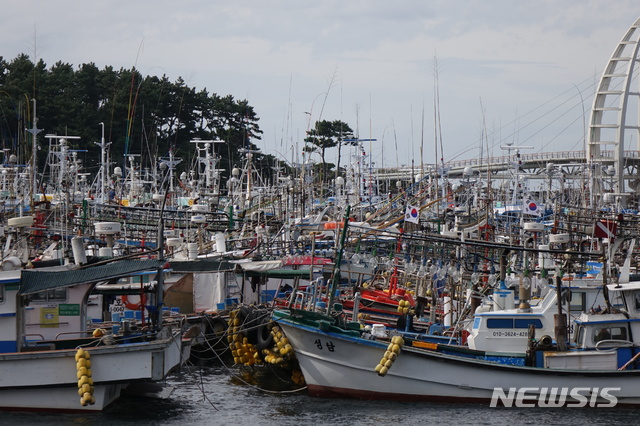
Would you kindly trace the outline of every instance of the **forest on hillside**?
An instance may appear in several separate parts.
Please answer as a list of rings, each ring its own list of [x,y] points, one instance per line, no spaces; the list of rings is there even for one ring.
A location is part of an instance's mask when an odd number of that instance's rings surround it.
[[[205,140],[222,139],[226,144],[216,144],[216,151],[222,158],[219,167],[228,170],[241,166],[244,159],[241,148],[258,150],[252,140],[260,140],[262,132],[258,124],[259,119],[253,107],[245,100],[190,87],[180,78],[173,82],[166,76],[143,75],[134,68],[117,70],[109,66],[99,69],[93,62],[76,66],[60,61],[49,67],[41,60],[34,63],[27,54],[22,54],[10,61],[0,56],[0,147],[6,155],[0,161],[6,162],[9,154],[16,154],[19,164],[27,164],[32,157],[33,145],[34,110],[37,118],[35,128],[40,129],[36,136],[37,159],[41,168],[46,158],[47,134],[76,136],[80,139],[70,139],[70,149],[78,150],[84,172],[95,174],[100,166],[100,148],[95,142],[100,142],[103,131],[106,142],[111,142],[109,147],[112,166],[124,164],[127,155],[140,155],[136,160],[142,169],[156,167],[158,158],[166,157],[170,150],[184,161],[177,167],[178,171],[189,167],[194,147],[189,141],[198,138]],[[253,157],[254,163],[267,180],[273,173],[274,157],[257,152]]]

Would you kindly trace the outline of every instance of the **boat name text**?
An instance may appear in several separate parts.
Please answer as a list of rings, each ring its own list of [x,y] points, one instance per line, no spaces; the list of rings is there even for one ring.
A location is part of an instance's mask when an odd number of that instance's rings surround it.
[[[335,348],[334,342],[330,341],[324,342],[324,347],[322,341],[319,339],[315,339],[314,343],[318,349],[322,350],[324,348],[328,349],[330,352],[334,352]]]

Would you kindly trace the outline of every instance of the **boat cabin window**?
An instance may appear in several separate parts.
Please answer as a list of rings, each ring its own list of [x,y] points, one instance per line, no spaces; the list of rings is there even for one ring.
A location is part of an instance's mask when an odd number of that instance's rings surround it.
[[[544,328],[541,320],[533,318],[488,318],[487,321],[487,328],[492,329],[498,328],[507,329],[526,329],[532,324],[538,329]]]
[[[56,289],[43,292],[36,293],[31,296],[31,302],[40,302],[63,301],[67,300],[67,288],[62,288],[60,289]]]
[[[635,311],[638,312],[640,312],[640,291],[636,291],[637,292],[634,292],[635,307]]]
[[[473,329],[478,329],[480,325],[481,321],[481,318],[479,317],[474,318]]]
[[[3,303],[5,299],[5,289],[4,285],[0,285],[0,303]]]
[[[572,291],[570,294],[570,312],[583,312],[586,310],[586,306],[585,293],[581,292]]]
[[[575,341],[578,346],[582,346],[585,338],[586,330],[584,326],[580,325],[576,334],[575,335]]]
[[[604,327],[599,327],[594,329],[594,342],[598,342],[602,340],[628,340],[626,327],[612,326],[606,326]]]

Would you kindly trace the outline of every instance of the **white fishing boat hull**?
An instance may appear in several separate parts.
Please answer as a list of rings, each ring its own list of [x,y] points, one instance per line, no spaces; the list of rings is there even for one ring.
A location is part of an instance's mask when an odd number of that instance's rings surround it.
[[[184,360],[184,347],[182,343],[180,329],[170,333],[168,329],[164,338],[147,342],[85,348],[91,357],[91,370],[94,387],[95,404],[83,406],[80,401],[75,353],[76,349],[8,353],[0,354],[0,409],[6,409],[60,411],[100,411],[118,398],[122,392],[130,383],[144,381],[158,381],[163,379]]]
[[[377,375],[375,368],[387,350],[388,342],[351,337],[336,333],[328,332],[279,317],[277,321],[290,341],[305,378],[310,395],[324,397],[349,397],[361,399],[383,399],[409,401],[473,402],[488,403],[495,397],[495,389],[499,389],[507,395],[515,396],[526,386],[526,396],[535,400],[538,394],[551,391],[568,392],[575,388],[582,388],[578,392],[587,399],[589,404],[610,404],[609,400],[596,395],[591,403],[591,393],[607,388],[618,404],[640,404],[640,371],[616,371],[536,368],[505,365],[412,347],[403,347],[395,361],[385,376]]]

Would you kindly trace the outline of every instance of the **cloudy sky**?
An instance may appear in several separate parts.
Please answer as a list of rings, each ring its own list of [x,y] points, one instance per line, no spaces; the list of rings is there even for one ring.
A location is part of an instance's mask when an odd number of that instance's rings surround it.
[[[447,161],[477,157],[481,148],[497,156],[506,142],[534,147],[528,152],[583,150],[585,125],[597,82],[612,53],[626,31],[640,16],[638,0],[483,0],[392,0],[319,0],[315,1],[271,0],[220,1],[216,0],[105,0],[101,1],[69,0],[46,1],[22,0],[5,4],[0,19],[0,54],[9,61],[22,52],[42,59],[50,66],[59,61],[76,65],[93,62],[99,67],[135,67],[147,75],[165,75],[174,82],[180,76],[192,87],[247,100],[256,110],[264,133],[262,141],[254,141],[263,151],[291,161],[297,161],[307,127],[318,119],[343,120],[358,132],[360,139],[377,139],[363,144],[377,166],[398,166],[434,162],[436,151]]]

